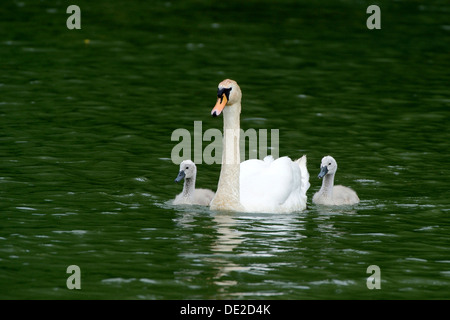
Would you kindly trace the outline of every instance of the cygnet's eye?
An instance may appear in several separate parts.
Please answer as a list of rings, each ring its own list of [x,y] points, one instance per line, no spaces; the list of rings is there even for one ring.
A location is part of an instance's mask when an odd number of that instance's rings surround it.
[[[331,165],[331,161],[330,163],[327,165]]]
[[[188,167],[185,168],[186,170],[190,168]]]

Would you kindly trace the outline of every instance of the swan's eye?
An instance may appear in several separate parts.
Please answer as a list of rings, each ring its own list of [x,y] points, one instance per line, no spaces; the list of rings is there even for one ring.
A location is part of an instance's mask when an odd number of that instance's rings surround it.
[[[330,163],[327,165],[331,165],[331,161]]]
[[[188,167],[185,168],[186,170],[190,168]]]
[[[232,87],[229,88],[219,88],[218,91],[217,95],[220,100],[221,98],[220,103],[222,103],[224,93],[227,99],[228,102],[229,100],[230,92],[232,89]]]

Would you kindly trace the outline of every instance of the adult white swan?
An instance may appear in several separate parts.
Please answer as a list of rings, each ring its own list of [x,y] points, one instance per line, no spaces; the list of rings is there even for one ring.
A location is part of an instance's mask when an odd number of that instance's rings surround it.
[[[321,169],[318,177],[323,179],[321,188],[313,197],[313,201],[315,204],[328,205],[353,205],[361,202],[355,191],[350,188],[340,185],[334,186],[334,180],[335,174],[337,170],[337,162],[333,157],[329,156],[324,156],[321,161]]]
[[[309,175],[306,165],[306,155],[293,162],[289,157],[282,157],[276,160],[269,156],[261,160],[252,159],[240,163],[240,150],[239,145],[240,137],[241,89],[235,81],[227,79],[218,84],[217,102],[211,113],[215,117],[223,112],[224,124],[224,130],[222,162],[217,191],[210,205],[211,210],[226,210],[248,212],[282,213],[305,210],[307,198],[306,193],[309,187]]]

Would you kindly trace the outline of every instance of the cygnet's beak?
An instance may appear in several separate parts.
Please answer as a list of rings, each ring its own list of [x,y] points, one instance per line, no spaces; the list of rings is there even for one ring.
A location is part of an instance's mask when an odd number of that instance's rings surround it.
[[[327,166],[323,166],[323,168],[322,166],[319,175],[318,173],[318,178],[320,179],[324,177],[328,172]]]
[[[182,169],[182,172],[181,170],[176,178],[175,181],[177,183],[184,179],[185,177],[185,173]]]
[[[212,110],[211,113],[212,117],[216,117],[221,114],[222,111],[226,105],[229,100],[229,95],[232,88],[219,88],[217,94],[218,98],[216,104]]]

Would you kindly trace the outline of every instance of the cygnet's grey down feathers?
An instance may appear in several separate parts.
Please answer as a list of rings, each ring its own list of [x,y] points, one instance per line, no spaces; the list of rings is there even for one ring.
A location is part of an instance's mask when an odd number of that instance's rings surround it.
[[[180,165],[180,170],[175,182],[178,182],[184,179],[184,184],[183,191],[177,195],[173,202],[174,205],[198,205],[209,206],[210,203],[215,194],[214,192],[208,189],[196,189],[195,186],[196,175],[197,171],[195,163],[190,160],[184,160]]]
[[[323,205],[353,205],[359,203],[360,200],[355,191],[350,188],[340,185],[334,186],[334,180],[335,174],[337,170],[337,162],[333,157],[329,156],[324,156],[321,162],[321,170],[318,176],[319,178],[323,178],[321,189],[313,196],[313,203]]]

